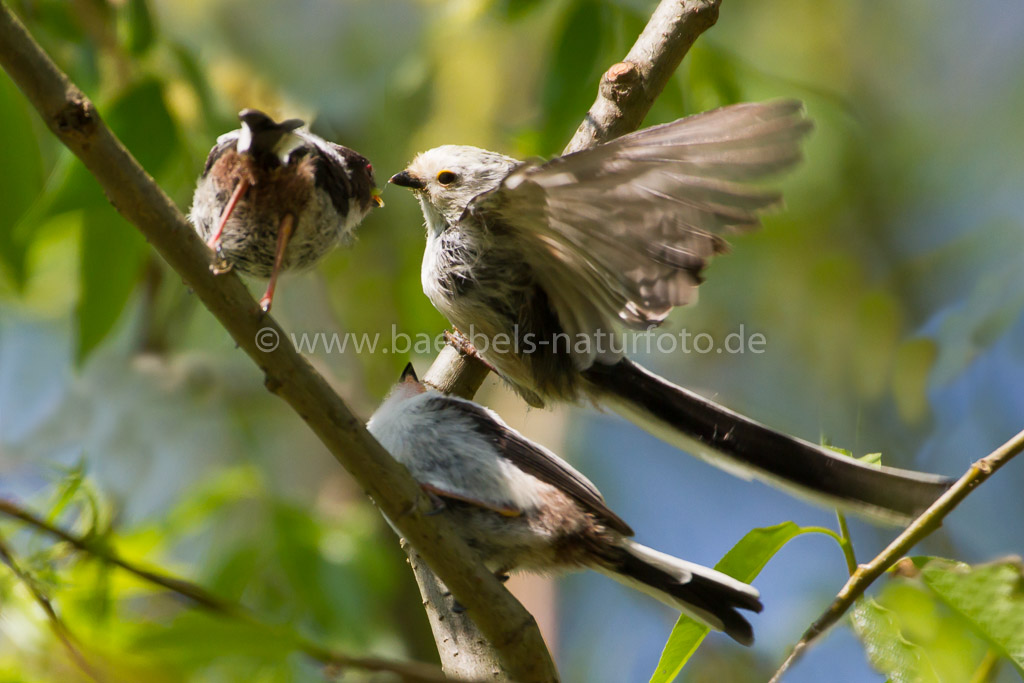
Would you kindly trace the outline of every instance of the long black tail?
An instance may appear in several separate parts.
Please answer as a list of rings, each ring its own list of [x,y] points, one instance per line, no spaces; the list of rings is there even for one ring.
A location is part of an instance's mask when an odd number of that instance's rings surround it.
[[[743,645],[751,645],[754,640],[752,627],[737,610],[742,609],[759,612],[763,609],[757,589],[715,570],[670,556],[627,539],[623,539],[612,554],[608,565],[594,568],[621,583],[641,591],[678,610],[716,630],[722,631]]]
[[[865,464],[802,440],[777,432],[650,373],[626,358],[614,365],[595,364],[583,373],[598,399],[638,425],[710,463],[746,478],[756,477],[825,504],[846,508],[888,521],[903,522],[920,514],[952,485],[953,480],[941,476]]]

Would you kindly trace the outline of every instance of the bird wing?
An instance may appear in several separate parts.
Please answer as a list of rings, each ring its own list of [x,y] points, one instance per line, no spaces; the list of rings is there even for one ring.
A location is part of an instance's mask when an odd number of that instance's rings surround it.
[[[591,301],[605,317],[617,318],[633,328],[647,328],[661,322],[673,307],[691,302],[703,269],[713,255],[728,250],[724,235],[758,228],[758,212],[780,203],[781,195],[748,184],[793,165],[800,159],[799,142],[812,126],[798,100],[734,105],[639,131],[598,146],[544,163],[527,161],[512,171],[497,189],[474,198],[466,210],[480,216],[498,214],[503,222],[518,228],[531,245],[530,258],[552,268],[538,268],[539,273],[552,279],[544,287],[557,300],[562,318],[585,315],[572,308],[581,301]],[[578,320],[582,332],[592,331],[595,319]],[[562,322],[572,328],[572,319]]]
[[[227,150],[235,149],[240,133],[239,129],[223,134],[218,137],[216,143],[209,153],[206,161],[204,165],[204,169],[200,177],[205,178],[216,162]]]
[[[453,410],[470,419],[476,430],[492,442],[500,455],[526,473],[556,488],[569,496],[608,526],[627,536],[635,534],[629,525],[608,508],[601,494],[594,484],[569,464],[550,451],[532,442],[494,418],[487,410],[472,402],[440,396],[432,399],[439,410]]]
[[[371,187],[367,175],[359,166],[365,167],[368,163],[366,159],[352,150],[321,138],[305,131],[300,131],[296,134],[305,142],[304,147],[316,158],[315,173],[315,185],[327,193],[337,213],[343,217],[348,216],[352,199],[369,201]]]

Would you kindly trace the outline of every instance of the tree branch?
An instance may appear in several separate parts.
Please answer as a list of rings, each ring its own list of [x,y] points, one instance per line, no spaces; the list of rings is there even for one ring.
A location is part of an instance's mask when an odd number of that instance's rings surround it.
[[[637,129],[698,36],[717,21],[720,0],[661,0],[648,23],[623,61],[612,65],[602,78],[597,98],[564,152],[566,154],[591,147]],[[444,584],[407,548],[445,670],[449,675],[483,677],[495,675],[493,652],[489,658],[481,634],[464,615],[452,612],[443,600],[436,599],[446,594]],[[446,393],[472,399],[489,372],[488,368],[474,356],[465,355],[447,345],[434,361],[424,378],[425,383]]]
[[[104,124],[93,104],[56,66],[4,4],[0,2],[0,63],[40,114],[48,127],[84,164],[97,179],[118,212],[137,227],[265,374],[267,388],[290,404],[338,460],[442,578],[495,649],[508,675],[523,683],[556,681],[557,673],[533,619],[485,567],[444,518],[425,516],[432,506],[407,471],[390,457],[325,381],[288,342],[268,352],[257,344],[258,335],[265,346],[268,336],[281,340],[284,333],[272,318],[264,316],[236,274],[214,276],[209,272],[210,253],[181,213]]]
[[[897,562],[914,546],[941,526],[942,521],[967,495],[1015,456],[1024,450],[1024,430],[987,456],[974,463],[969,469],[951,488],[916,519],[877,556],[868,563],[859,566],[824,613],[808,628],[772,678],[770,683],[776,682],[813,642],[838,621],[871,584]]]
[[[218,597],[199,585],[177,577],[147,569],[122,558],[104,543],[88,537],[77,536],[48,522],[11,501],[0,499],[0,514],[4,514],[69,544],[75,549],[115,566],[151,584],[158,586],[185,598],[197,607],[209,612],[241,621],[269,630],[280,632],[279,628],[265,623],[244,606]],[[293,633],[282,633],[283,637],[294,642],[297,648],[315,660],[330,666],[396,674],[404,681],[419,683],[439,683],[448,680],[435,666],[419,662],[403,662],[373,657],[357,657],[345,655],[319,645]],[[15,563],[1,537],[0,539],[0,557],[27,586],[49,617],[58,636],[81,667],[95,679],[101,678],[75,647],[69,630],[58,617],[49,601]]]
[[[563,152],[567,154],[591,147],[636,130],[692,45],[701,34],[717,22],[720,0],[662,0],[625,59],[609,68],[602,78],[597,98],[572,139]]]

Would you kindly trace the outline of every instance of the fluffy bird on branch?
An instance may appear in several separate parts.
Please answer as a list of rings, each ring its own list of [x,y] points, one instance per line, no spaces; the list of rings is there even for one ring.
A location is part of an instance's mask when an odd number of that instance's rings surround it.
[[[372,165],[361,154],[302,130],[303,121],[296,119],[277,122],[258,110],[246,109],[239,113],[241,128],[220,136],[209,155],[195,192],[190,218],[196,230],[215,253],[212,269],[219,273],[234,267],[247,274],[270,279],[260,304],[265,312],[271,307],[279,274],[284,270],[310,267],[338,244],[351,244],[356,228],[374,205],[382,205],[374,180]]]

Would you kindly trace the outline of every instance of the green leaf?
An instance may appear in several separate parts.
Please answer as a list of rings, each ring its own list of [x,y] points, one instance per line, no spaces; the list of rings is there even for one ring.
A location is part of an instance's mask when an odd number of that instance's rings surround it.
[[[755,529],[749,532],[716,564],[715,569],[748,584],[756,577],[766,564],[787,542],[804,533],[822,533],[821,529],[801,527],[790,521],[775,526]],[[668,683],[676,678],[684,666],[699,646],[710,629],[706,626],[681,614],[669,637],[650,683]]]
[[[541,129],[541,148],[544,153],[556,153],[567,141],[596,96],[598,83],[605,67],[604,49],[608,40],[606,28],[610,22],[608,8],[601,2],[594,0],[578,0],[569,5],[554,41],[554,53],[550,58],[551,67],[546,76],[542,98],[545,117]]]
[[[81,456],[77,463],[71,467],[63,468],[62,477],[58,483],[54,495],[55,501],[50,508],[47,514],[47,522],[54,523],[77,495],[81,488],[86,475],[86,460]]]
[[[925,649],[907,639],[902,632],[896,614],[869,597],[858,600],[850,614],[853,629],[863,644],[868,658],[874,668],[888,676],[893,683],[938,683],[940,679]]]
[[[118,214],[105,199],[94,178],[80,163],[73,162],[49,212],[86,207],[83,226],[80,276],[81,294],[77,312],[76,361],[81,363],[112,329],[134,289],[147,249],[142,236]],[[155,80],[146,80],[136,85],[111,105],[106,116],[107,123],[145,169],[156,177],[174,156],[178,141],[177,130],[164,102],[161,85]]]
[[[119,16],[119,26],[121,33],[122,43],[128,52],[134,56],[139,56],[146,52],[154,43],[156,33],[154,21],[148,0],[127,0]]]
[[[940,599],[971,624],[974,630],[1017,667],[1019,673],[1024,674],[1024,581],[1020,559],[972,567],[966,564],[942,559],[933,559],[921,568],[921,576],[924,582]]]
[[[495,11],[506,20],[513,21],[523,18],[533,11],[541,6],[541,0],[496,0],[493,6]]]
[[[738,102],[744,99],[742,86],[737,73],[737,68],[733,57],[728,53],[715,47],[706,41],[699,41],[689,52],[686,61],[687,69],[686,73],[688,90],[691,94],[690,107],[692,111],[701,111]]]
[[[148,251],[146,243],[140,234],[111,207],[107,205],[90,208],[83,214],[80,274],[80,298],[76,311],[77,332],[76,345],[76,361],[81,363],[112,329],[132,294]]]
[[[268,662],[281,662],[295,646],[295,638],[287,630],[270,628],[257,623],[238,620],[226,620],[217,616],[198,612],[184,612],[165,626],[157,626],[140,634],[132,644],[131,650],[136,653],[193,666],[215,661],[227,657],[242,655]]]
[[[179,144],[177,129],[165,103],[161,83],[154,79],[147,79],[137,84],[111,105],[103,115],[108,125],[145,169],[152,175],[157,176],[172,157]]]
[[[857,458],[859,460],[863,463],[871,465],[875,465],[882,466],[882,452],[877,452],[875,453],[869,453],[864,455]]]
[[[44,167],[39,145],[32,123],[30,111],[21,93],[7,77],[3,75],[0,79],[0,128],[3,132],[4,157],[9,160],[16,161],[16,168],[9,168],[0,185],[0,264],[6,268],[16,286],[20,288],[24,286],[26,277],[25,259],[32,232],[16,231],[14,227],[41,191],[44,183]]]

